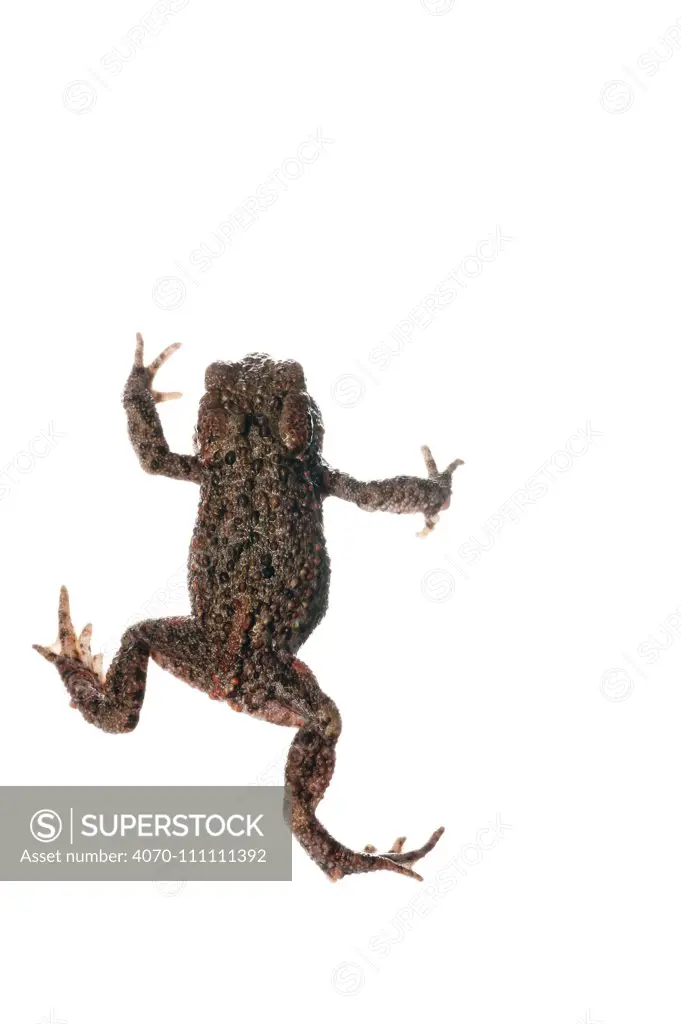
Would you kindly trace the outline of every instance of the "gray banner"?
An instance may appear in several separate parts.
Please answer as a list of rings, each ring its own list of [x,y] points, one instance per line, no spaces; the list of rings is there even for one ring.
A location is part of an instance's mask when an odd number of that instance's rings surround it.
[[[0,881],[57,880],[292,880],[292,839],[290,829],[290,804],[284,787],[0,787]]]

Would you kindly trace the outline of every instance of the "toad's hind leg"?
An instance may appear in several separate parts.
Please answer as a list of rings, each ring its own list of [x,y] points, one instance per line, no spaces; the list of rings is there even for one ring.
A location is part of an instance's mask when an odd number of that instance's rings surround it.
[[[91,626],[86,626],[78,637],[71,622],[68,592],[62,587],[59,605],[59,635],[56,643],[50,647],[35,645],[35,649],[56,667],[70,695],[72,707],[78,709],[86,720],[106,732],[117,733],[129,732],[137,725],[145,691],[147,667],[150,654],[171,671],[195,685],[208,689],[208,673],[203,671],[207,647],[198,624],[187,618],[171,618],[143,621],[132,626],[123,635],[120,648],[105,676],[102,670],[101,656],[92,657],[90,650]]]
[[[292,798],[291,820],[293,833],[311,858],[335,881],[349,874],[383,870],[397,872],[421,880],[411,866],[434,847],[443,830],[438,830],[424,847],[407,853],[394,849],[386,854],[353,851],[333,838],[317,819],[316,810],[330,782],[335,764],[335,749],[341,730],[340,714],[333,701],[321,691],[311,670],[299,660],[281,656],[269,666],[266,695],[257,690],[244,700],[243,710],[279,724],[300,725],[287,758],[286,779]],[[262,664],[259,673],[262,682]]]

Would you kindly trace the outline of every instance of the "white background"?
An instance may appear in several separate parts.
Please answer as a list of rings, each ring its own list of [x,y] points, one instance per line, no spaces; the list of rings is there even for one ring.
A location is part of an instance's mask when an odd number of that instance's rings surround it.
[[[71,711],[59,677],[29,647],[54,640],[58,587],[68,583],[76,625],[94,621],[94,644],[111,656],[129,619],[187,611],[181,577],[199,490],[188,484],[145,476],[129,448],[120,397],[140,329],[150,358],[171,342],[184,342],[157,382],[185,397],[160,409],[171,446],[188,452],[205,364],[257,349],[300,360],[325,416],[329,462],[362,478],[424,472],[418,446],[428,442],[441,465],[462,456],[451,507],[426,541],[414,537],[423,520],[371,515],[330,499],[325,516],[333,571],[330,612],[302,653],[344,715],[337,770],[319,817],[345,844],[386,846],[403,831],[418,845],[441,823],[446,835],[422,866],[424,885],[388,873],[350,877],[332,886],[296,844],[293,884],[190,884],[172,898],[145,884],[2,885],[2,1018],[15,1024],[255,1019],[418,1020],[632,1023],[679,1020],[678,845],[680,619],[678,134],[681,51],[660,40],[681,10],[662,0],[570,4],[401,0],[181,2],[154,36],[138,28],[151,6],[132,0],[107,5],[70,1],[14,7],[6,17],[3,61],[5,218],[2,320],[2,783],[242,784],[281,780],[290,731],[237,716],[151,665],[142,722],[131,736],[104,736]],[[497,228],[509,239],[494,260],[466,263],[457,295],[380,370],[368,355]],[[189,258],[277,168],[283,180],[276,201],[202,273]],[[284,178],[281,165],[318,129],[329,141],[296,180]],[[510,827],[481,860],[471,844],[497,815]],[[535,501],[512,514],[509,499],[533,477]],[[61,435],[45,457],[30,460],[50,422]],[[454,857],[448,891],[434,902],[430,887]],[[582,451],[574,436],[589,423],[594,443],[569,461],[560,451]],[[670,58],[658,66],[636,61],[652,47]],[[131,57],[113,75],[115,48]]]

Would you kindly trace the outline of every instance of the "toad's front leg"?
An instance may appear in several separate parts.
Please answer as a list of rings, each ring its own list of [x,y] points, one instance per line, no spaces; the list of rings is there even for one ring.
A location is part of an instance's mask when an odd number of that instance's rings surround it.
[[[182,455],[171,452],[166,441],[156,405],[181,396],[178,392],[160,392],[153,387],[155,374],[179,347],[179,343],[169,346],[148,366],[144,366],[144,345],[142,335],[138,333],[133,367],[127,381],[123,395],[123,403],[127,414],[130,439],[142,467],[148,473],[200,482],[200,469],[196,456]]]
[[[425,515],[425,525],[418,535],[425,536],[431,532],[438,520],[439,512],[448,508],[451,496],[452,476],[457,467],[463,464],[463,460],[455,459],[443,472],[439,472],[430,450],[426,445],[421,448],[429,477],[400,476],[389,479],[364,482],[357,480],[345,473],[328,468],[324,472],[325,493],[353,502],[363,509],[370,511],[385,511],[402,514],[420,512]]]

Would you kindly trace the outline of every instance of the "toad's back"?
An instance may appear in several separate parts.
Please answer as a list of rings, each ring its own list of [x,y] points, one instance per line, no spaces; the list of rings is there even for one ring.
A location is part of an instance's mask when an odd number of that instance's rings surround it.
[[[294,650],[307,638],[326,611],[330,568],[324,542],[320,470],[310,469],[302,459],[264,449],[263,438],[257,443],[249,433],[234,440],[234,447],[207,466],[201,488],[201,500],[189,558],[191,599],[194,613],[215,638],[228,637],[231,624],[239,616],[253,647],[266,646]]]

